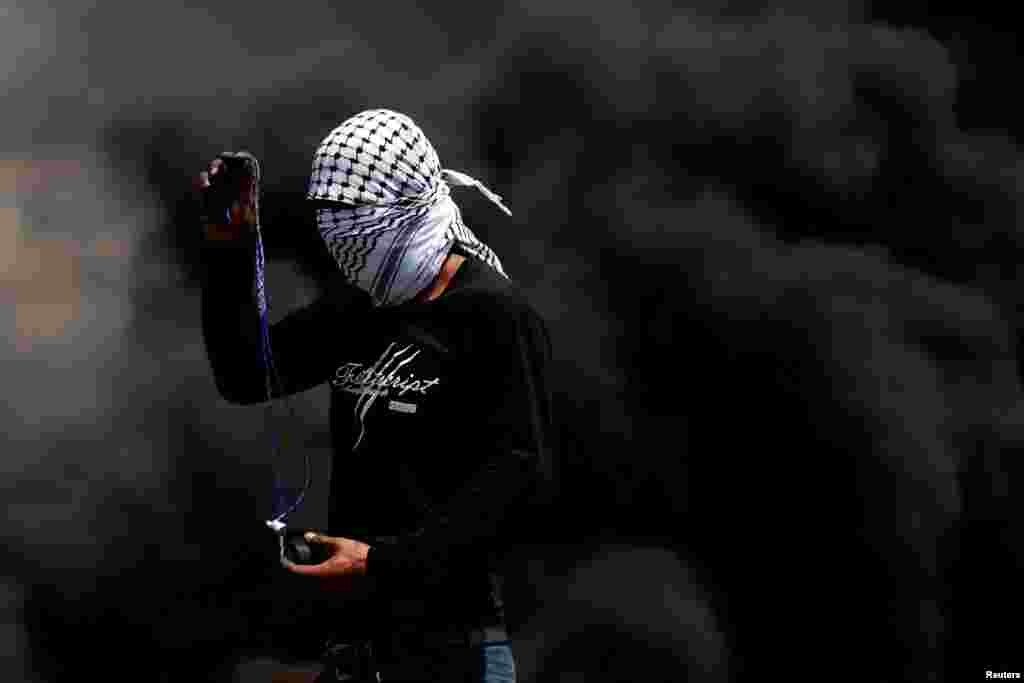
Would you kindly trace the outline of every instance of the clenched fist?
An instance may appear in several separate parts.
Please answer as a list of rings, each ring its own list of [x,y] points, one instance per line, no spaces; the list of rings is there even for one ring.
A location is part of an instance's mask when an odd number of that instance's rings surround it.
[[[195,179],[194,185],[200,199],[203,217],[202,222],[206,237],[212,240],[230,240],[251,233],[257,224],[258,216],[259,168],[257,160],[247,152],[221,154],[209,163],[207,170],[201,172]]]

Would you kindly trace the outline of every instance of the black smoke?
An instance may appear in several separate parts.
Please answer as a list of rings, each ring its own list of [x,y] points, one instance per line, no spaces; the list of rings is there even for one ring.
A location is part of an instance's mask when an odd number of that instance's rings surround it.
[[[271,477],[258,408],[228,408],[216,395],[199,338],[194,217],[188,181],[217,152],[245,147],[263,160],[272,306],[278,315],[330,285],[330,266],[301,202],[311,152],[325,133],[358,109],[379,106],[404,110],[421,124],[448,165],[484,179],[513,209],[511,223],[470,193],[458,195],[468,222],[494,249],[550,322],[556,346],[564,496],[514,589],[525,680],[640,680],[750,680],[779,672],[797,679],[958,680],[1013,668],[1012,579],[1021,567],[1020,516],[1012,505],[1015,459],[1021,448],[1019,119],[998,76],[1020,66],[1002,17],[972,7],[973,17],[943,16],[924,4],[898,12],[872,4],[703,2],[693,6],[568,3],[350,6],[321,3],[268,11],[229,1],[208,9],[140,2],[7,8],[0,28],[5,107],[3,198],[16,212],[2,214],[5,302],[13,304],[5,350],[6,588],[15,680],[46,681],[93,674],[109,678],[229,680],[237,656],[313,657],[323,610],[308,589],[277,572],[263,520]],[[286,428],[326,476],[325,395],[302,396]],[[310,526],[322,523],[322,498],[303,511]]]

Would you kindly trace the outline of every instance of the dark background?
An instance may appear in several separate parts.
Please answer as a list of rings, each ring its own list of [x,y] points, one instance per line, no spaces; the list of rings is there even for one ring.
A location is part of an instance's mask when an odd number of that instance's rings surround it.
[[[229,680],[240,656],[300,660],[318,655],[318,597],[280,572],[266,528],[271,472],[261,409],[230,407],[217,397],[199,331],[196,237],[187,182],[218,151],[248,147],[265,164],[264,218],[271,264],[268,283],[274,317],[315,297],[332,268],[301,199],[315,146],[336,124],[365,107],[397,108],[420,122],[447,166],[475,175],[503,196],[515,215],[507,219],[473,191],[457,191],[467,222],[498,254],[550,322],[556,347],[564,499],[531,548],[518,576],[517,652],[523,681],[751,681],[777,676],[792,680],[983,681],[985,671],[1020,671],[1021,512],[1014,503],[1024,439],[1020,360],[1022,134],[1016,25],[999,3],[968,3],[949,15],[930,3],[790,2],[767,9],[754,2],[532,3],[293,3],[265,8],[232,0],[212,7],[152,2],[0,5],[0,296],[3,302],[3,499],[0,639],[8,681],[113,680]],[[320,526],[327,470],[326,395],[323,387],[295,400],[295,414],[281,419],[292,454],[286,476],[310,453],[319,484],[295,523]]]

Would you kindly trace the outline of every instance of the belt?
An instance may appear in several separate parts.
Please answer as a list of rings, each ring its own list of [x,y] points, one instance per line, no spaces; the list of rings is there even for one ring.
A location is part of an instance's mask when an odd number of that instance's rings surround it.
[[[485,643],[508,641],[509,637],[506,629],[502,626],[495,626],[493,627],[485,627],[481,629],[473,629],[468,634],[468,641],[471,646],[476,646]]]
[[[394,647],[401,648],[403,643],[411,643],[420,644],[430,647],[443,647],[478,646],[485,643],[504,642],[510,640],[506,628],[500,625],[469,629],[447,628],[417,630],[413,631],[399,630],[384,634],[375,639],[382,644],[387,643]]]
[[[326,681],[380,681],[378,654],[378,645],[385,645],[377,639],[349,642],[328,642],[324,657],[326,668],[321,680]],[[477,647],[488,643],[507,642],[509,639],[506,627],[498,625],[466,630],[431,631],[412,633],[392,633],[384,650],[392,649],[392,657],[402,650],[403,635],[416,640],[420,647],[443,647],[462,646]]]
[[[486,643],[504,642],[510,640],[507,630],[502,624],[466,630],[456,629],[406,631],[398,630],[367,639],[359,639],[342,641],[329,638],[325,646],[325,657],[337,656],[343,652],[347,657],[357,652],[363,653],[369,649],[367,646],[374,641],[410,642],[416,640],[426,643],[476,646]]]

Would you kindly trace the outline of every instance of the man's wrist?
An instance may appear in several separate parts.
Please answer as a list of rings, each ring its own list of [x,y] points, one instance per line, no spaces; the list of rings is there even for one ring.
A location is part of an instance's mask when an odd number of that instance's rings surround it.
[[[244,241],[252,235],[252,231],[251,227],[245,224],[237,223],[205,223],[203,226],[203,236],[206,241],[215,243],[238,242]]]
[[[245,236],[245,231],[240,225],[231,225],[224,223],[205,223],[203,226],[203,236],[207,242],[232,242],[240,240]]]
[[[206,240],[212,242],[227,242],[243,240],[254,235],[257,222],[257,214],[255,205],[250,202],[242,200],[235,200],[230,207],[213,213],[221,213],[221,220],[212,220],[208,214],[202,218],[203,234]]]

